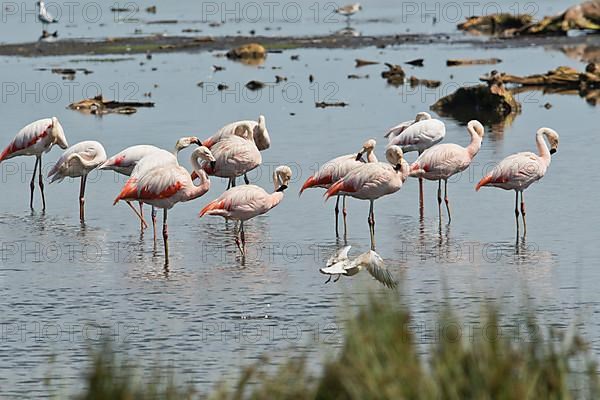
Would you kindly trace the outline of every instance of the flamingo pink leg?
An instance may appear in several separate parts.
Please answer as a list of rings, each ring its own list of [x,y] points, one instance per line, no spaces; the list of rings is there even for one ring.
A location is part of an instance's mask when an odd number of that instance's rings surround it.
[[[139,212],[143,220],[143,202],[139,201],[138,200],[139,208]],[[145,228],[144,223],[142,222],[140,222],[141,226],[141,230],[144,230]]]
[[[165,263],[168,264],[169,255],[168,242],[168,236],[167,215],[167,208],[163,209],[163,236],[165,255]]]
[[[519,193],[516,189],[515,191],[515,214],[516,220],[517,236],[518,238],[519,232]]]
[[[369,223],[371,240],[371,250],[375,251],[375,227],[374,206],[374,200],[370,200],[370,205],[368,223]]]
[[[442,197],[441,192],[442,194],[441,187],[441,180],[439,180],[438,183],[438,194],[437,192],[438,208],[439,217],[440,221],[442,217],[441,214],[441,209]]]
[[[338,225],[339,213],[339,201],[340,197],[339,194],[336,198],[336,203],[334,211],[335,211],[335,225],[336,237],[339,237],[339,229]]]
[[[130,201],[126,201],[127,204],[134,212],[142,222],[145,227],[147,227],[148,226],[144,219],[135,208],[131,203]]]
[[[525,214],[526,216],[525,205],[523,195],[523,191],[521,191],[521,213],[523,221],[524,231],[524,237],[526,234],[526,229],[527,231],[526,225],[526,221]]]
[[[153,227],[153,237],[154,243],[156,243],[157,235],[156,236],[157,213],[156,209],[153,205],[152,208],[151,215]]]
[[[344,194],[343,199],[343,205],[342,212],[343,216],[344,232],[344,240],[348,239],[347,238],[347,223],[346,219],[347,215],[346,202],[346,197]]]
[[[84,196],[87,177],[87,175],[83,175],[81,178],[80,191],[79,197],[80,213],[80,222],[84,224],[84,205],[85,201]]]
[[[37,157],[36,156],[36,161],[34,167],[33,175],[30,184],[30,207],[33,211],[33,199],[34,195],[35,183],[36,174],[39,162],[39,158]]]
[[[245,256],[245,236],[243,228],[243,221],[240,221],[240,225],[236,233],[235,241],[238,248],[242,254],[242,256]]]
[[[445,182],[444,199],[448,215],[448,222],[450,225],[451,221],[451,215],[449,203],[448,192],[448,182],[446,178],[444,181]]]
[[[45,211],[46,207],[43,178],[42,173],[42,155],[38,156],[39,160],[39,179],[38,183],[41,191],[42,201],[43,208],[42,206],[42,211]]]

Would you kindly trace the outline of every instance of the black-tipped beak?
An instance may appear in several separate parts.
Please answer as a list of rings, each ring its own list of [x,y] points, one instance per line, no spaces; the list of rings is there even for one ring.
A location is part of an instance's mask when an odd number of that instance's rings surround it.
[[[394,169],[396,170],[394,171],[400,171],[401,169],[401,164],[399,163],[397,164],[396,165]]]
[[[288,186],[284,184],[280,186],[276,191],[278,192],[282,192],[288,188]]]
[[[216,161],[210,161],[210,166],[212,170],[214,170],[216,166]]]
[[[200,139],[196,139],[192,142],[199,146],[202,146],[202,143]]]
[[[358,161],[360,161],[362,157],[363,153],[362,151],[358,153],[355,160]]]
[[[556,153],[557,150],[555,148],[551,148],[553,149],[550,149],[550,153],[552,156],[555,152]]]

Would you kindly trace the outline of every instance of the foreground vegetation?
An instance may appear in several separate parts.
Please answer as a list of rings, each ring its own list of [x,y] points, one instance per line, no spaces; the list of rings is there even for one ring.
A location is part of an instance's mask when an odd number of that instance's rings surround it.
[[[86,377],[86,389],[78,398],[91,400],[118,399],[381,399],[549,399],[599,398],[600,388],[596,365],[591,359],[584,342],[572,331],[562,332],[550,331],[543,333],[532,317],[527,317],[523,334],[509,335],[491,334],[499,324],[499,312],[491,305],[484,310],[479,334],[469,335],[459,334],[460,322],[448,305],[440,312],[438,325],[443,333],[426,345],[417,344],[417,332],[410,327],[410,313],[404,308],[397,306],[396,298],[385,297],[381,298],[374,297],[346,324],[344,343],[337,356],[323,360],[324,366],[319,376],[310,374],[304,357],[291,358],[277,369],[269,368],[267,361],[244,369],[236,385],[221,384],[212,394],[199,394],[190,387],[176,383],[176,377],[164,378],[158,373],[147,381],[140,379],[128,363],[117,360],[111,351],[104,350],[96,354]]]

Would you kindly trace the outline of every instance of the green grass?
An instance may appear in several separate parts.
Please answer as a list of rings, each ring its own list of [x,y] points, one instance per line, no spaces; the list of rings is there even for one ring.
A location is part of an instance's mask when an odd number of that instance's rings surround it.
[[[562,333],[552,330],[544,333],[531,314],[525,317],[517,316],[524,326],[521,333],[495,336],[495,328],[500,326],[499,311],[490,303],[482,310],[479,334],[457,336],[457,328],[463,326],[450,306],[444,305],[438,317],[438,326],[445,329],[433,345],[417,345],[415,329],[411,329],[409,311],[399,305],[396,295],[371,298],[346,325],[343,345],[336,355],[324,359],[322,371],[316,375],[309,373],[303,353],[276,368],[270,366],[267,358],[241,370],[239,380],[234,384],[221,383],[209,394],[196,393],[193,388],[177,383],[176,374],[167,379],[157,373],[145,380],[136,375],[136,369],[126,362],[118,360],[110,349],[104,349],[95,355],[86,378],[86,388],[78,398],[93,400],[116,399],[205,399],[219,400],[264,399],[490,399],[550,399],[599,398],[600,388],[596,367],[583,340],[572,329]]]

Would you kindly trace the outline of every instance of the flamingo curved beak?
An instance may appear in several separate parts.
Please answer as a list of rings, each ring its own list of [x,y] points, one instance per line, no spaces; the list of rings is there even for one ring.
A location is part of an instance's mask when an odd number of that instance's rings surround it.
[[[360,161],[362,157],[363,153],[363,151],[359,151],[361,152],[357,153],[356,159],[354,160],[359,161]]]
[[[551,148],[550,150],[550,154],[552,155],[556,153],[557,149],[555,148]]]

